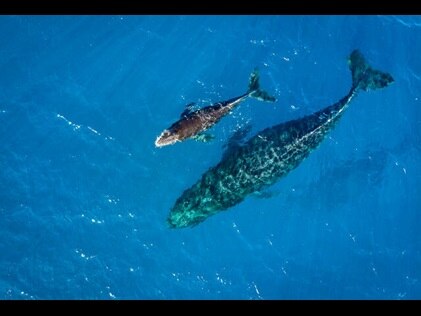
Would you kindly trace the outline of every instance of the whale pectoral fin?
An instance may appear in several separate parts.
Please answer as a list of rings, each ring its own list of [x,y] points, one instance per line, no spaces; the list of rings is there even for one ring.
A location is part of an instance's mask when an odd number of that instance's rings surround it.
[[[233,153],[239,148],[241,147],[241,144],[238,142],[232,142],[234,143],[229,143],[223,146],[226,148],[222,155],[222,159],[224,159],[229,156]]]
[[[279,192],[273,191],[256,191],[252,193],[252,196],[256,198],[262,199],[266,199],[271,198],[279,194]]]
[[[247,123],[243,126],[242,126],[235,131],[230,137],[227,142],[227,143],[223,146],[228,148],[232,145],[239,145],[244,142],[245,139],[247,135],[248,135],[252,128],[252,125],[249,123]]]
[[[192,137],[194,140],[206,143],[212,141],[215,137],[214,135],[206,133],[201,133]]]
[[[180,115],[181,119],[182,118],[192,113],[193,111],[194,113],[194,108],[196,103],[195,102],[191,102],[193,103],[190,103],[186,105],[184,110]]]
[[[246,124],[233,133],[228,140],[226,144],[223,145],[223,148],[225,148],[225,151],[223,153],[223,158],[227,157],[228,156],[240,147],[242,146],[246,137],[251,130],[253,126],[249,123]]]

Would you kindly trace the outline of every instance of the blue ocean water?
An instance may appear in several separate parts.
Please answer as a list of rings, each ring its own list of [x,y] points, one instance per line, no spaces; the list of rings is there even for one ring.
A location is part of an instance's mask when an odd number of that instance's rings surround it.
[[[402,16],[0,16],[0,23],[0,299],[421,299],[421,279],[421,163],[421,17]],[[261,198],[251,196],[231,209],[213,216],[192,229],[168,229],[166,218],[176,199],[221,158],[227,139],[242,126],[252,124],[251,135],[269,126],[301,117],[336,102],[347,93],[352,83],[346,58],[354,48],[360,49],[374,67],[392,73],[396,83],[382,90],[360,93],[327,139],[300,166],[278,182]],[[276,95],[278,102],[271,104],[249,99],[210,130],[216,137],[212,143],[190,141],[156,149],[153,142],[161,132],[177,119],[187,103],[196,102],[202,106],[245,93],[249,74],[255,66],[260,68],[262,87]]]

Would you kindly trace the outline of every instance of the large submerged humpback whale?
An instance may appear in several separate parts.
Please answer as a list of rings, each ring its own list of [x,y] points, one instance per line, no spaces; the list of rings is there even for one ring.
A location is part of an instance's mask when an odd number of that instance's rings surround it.
[[[209,136],[202,133],[211,127],[219,121],[223,117],[232,111],[236,106],[249,97],[255,98],[261,101],[273,102],[276,101],[275,97],[271,96],[265,91],[260,88],[259,77],[259,73],[256,68],[250,75],[248,90],[245,94],[226,101],[222,101],[195,111],[192,110],[194,103],[188,104],[185,110],[180,114],[180,119],[162,132],[157,138],[155,142],[155,147],[161,147],[174,144],[189,138],[195,138],[196,140],[207,141],[211,138]]]
[[[298,166],[322,141],[339,120],[348,106],[359,90],[373,90],[387,86],[394,81],[391,75],[372,68],[367,64],[363,56],[358,50],[354,50],[351,54],[348,61],[352,76],[352,86],[348,94],[338,102],[308,116],[276,125],[259,132],[245,143],[226,154],[218,164],[203,174],[200,180],[180,196],[171,210],[168,218],[168,222],[171,228],[180,228],[194,226],[206,219],[210,216],[227,209],[243,201],[247,195],[259,191],[272,184]]]

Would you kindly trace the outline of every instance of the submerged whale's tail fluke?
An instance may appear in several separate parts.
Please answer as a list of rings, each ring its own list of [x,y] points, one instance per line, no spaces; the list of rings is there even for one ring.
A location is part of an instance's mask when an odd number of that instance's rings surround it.
[[[365,90],[363,91],[373,90],[385,87],[392,83],[394,80],[390,74],[374,69],[369,66],[361,52],[358,50],[354,50],[351,54],[348,60],[349,67],[352,73],[353,89],[357,90],[360,89]]]
[[[257,68],[256,67],[252,73],[251,73],[249,81],[249,85],[247,93],[249,94],[249,96],[257,99],[261,101],[274,102],[276,101],[276,98],[270,95],[265,91],[261,89],[260,90],[259,76],[259,72]]]

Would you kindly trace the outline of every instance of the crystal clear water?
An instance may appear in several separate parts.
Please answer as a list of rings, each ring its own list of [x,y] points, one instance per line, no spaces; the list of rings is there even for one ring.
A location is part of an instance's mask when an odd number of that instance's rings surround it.
[[[0,16],[0,299],[421,299],[421,239],[419,231],[421,220],[421,58],[421,17],[373,16],[9,16]],[[348,92],[352,81],[346,59],[354,48],[360,49],[374,67],[391,73],[396,82],[386,89],[359,94],[331,134],[309,158],[260,197],[251,196],[233,208],[212,217],[192,229],[169,230],[166,218],[177,197],[220,159],[228,137],[247,123],[253,124],[251,134],[278,123],[298,118],[336,102]],[[255,66],[260,68],[262,86],[279,99],[273,104],[248,99],[212,129],[215,140],[209,143],[189,141],[162,148],[154,148],[155,137],[178,118],[186,103],[197,102],[200,107],[245,93],[249,74]]]

